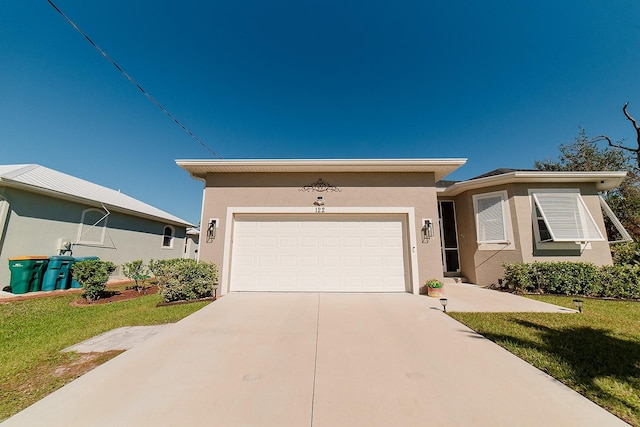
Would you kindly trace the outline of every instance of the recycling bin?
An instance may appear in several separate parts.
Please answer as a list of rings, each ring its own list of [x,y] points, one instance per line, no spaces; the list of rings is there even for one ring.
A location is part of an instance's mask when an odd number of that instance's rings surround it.
[[[23,256],[19,257],[9,258],[9,266],[11,273],[11,278],[10,282],[11,292],[15,294],[23,294],[29,292],[35,292],[40,290],[44,272],[48,264],[48,256]]]
[[[49,259],[49,263],[43,278],[41,290],[44,291],[50,291],[58,289],[69,289],[71,283],[70,267],[76,258],[69,256],[51,256]]]
[[[73,263],[82,261],[87,260],[99,260],[99,257],[93,256],[87,256],[85,257],[77,257],[75,258]],[[78,281],[73,278],[72,273],[71,276],[71,288],[81,288],[82,286]]]

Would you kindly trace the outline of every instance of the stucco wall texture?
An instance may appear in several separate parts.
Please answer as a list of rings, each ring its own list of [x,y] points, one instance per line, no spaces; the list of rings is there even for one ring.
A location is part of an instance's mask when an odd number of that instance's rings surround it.
[[[415,237],[418,266],[419,283],[412,285],[418,287],[427,280],[433,278],[442,278],[442,265],[439,232],[437,228],[438,218],[434,173],[215,173],[207,176],[204,194],[202,224],[207,224],[210,218],[216,218],[219,222],[216,238],[209,243],[203,238],[200,245],[200,260],[216,263],[222,270],[227,212],[228,207],[309,207],[309,213],[313,213],[314,203],[318,196],[323,196],[326,207],[368,208],[390,207],[415,208],[415,224],[416,234],[420,233],[422,218],[432,218],[436,226],[435,235],[428,243],[422,243],[419,235]],[[304,191],[304,187],[316,182],[321,179],[341,191]]]
[[[503,263],[524,262],[568,261],[577,262],[590,262],[597,265],[606,265],[612,263],[609,245],[606,241],[600,242],[591,242],[582,252],[576,244],[575,249],[549,250],[542,251],[536,248],[534,240],[531,199],[529,189],[539,190],[564,188],[571,189],[579,189],[582,197],[602,234],[606,236],[602,211],[594,183],[565,185],[555,184],[511,184],[464,192],[453,198],[456,204],[456,208],[461,266],[461,273],[473,283],[485,286],[495,283],[504,276]],[[507,190],[509,209],[511,216],[513,241],[511,245],[492,245],[488,248],[477,245],[475,215],[472,199],[473,195],[493,192]]]

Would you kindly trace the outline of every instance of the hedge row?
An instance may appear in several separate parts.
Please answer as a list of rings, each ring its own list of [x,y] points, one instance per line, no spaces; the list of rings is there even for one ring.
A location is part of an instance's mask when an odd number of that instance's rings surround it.
[[[594,296],[599,297],[628,298],[640,298],[640,265],[630,265],[596,266],[590,263],[570,262],[537,262],[533,263],[520,263],[504,264],[505,274],[505,285],[518,291],[527,292],[540,292],[556,294]]]

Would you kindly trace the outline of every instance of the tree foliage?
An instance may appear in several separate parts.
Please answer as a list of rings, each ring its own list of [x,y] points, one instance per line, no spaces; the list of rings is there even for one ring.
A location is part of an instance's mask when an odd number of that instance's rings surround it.
[[[590,138],[582,128],[572,144],[561,144],[558,148],[560,153],[557,159],[534,162],[535,169],[546,171],[627,171],[627,176],[619,187],[605,192],[603,196],[623,225],[635,240],[640,240],[640,177],[635,157],[628,152],[615,146],[608,145],[603,147],[599,145],[600,137]],[[608,223],[607,230],[610,236],[615,234],[615,228]]]

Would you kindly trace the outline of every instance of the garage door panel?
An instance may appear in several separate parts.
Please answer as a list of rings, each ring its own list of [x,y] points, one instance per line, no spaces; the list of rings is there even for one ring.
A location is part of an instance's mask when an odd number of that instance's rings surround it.
[[[284,255],[277,257],[277,264],[280,270],[282,271],[286,269],[295,269],[298,265],[298,257],[289,255]]]
[[[262,237],[258,238],[254,238],[254,242],[253,246],[261,248],[273,248],[277,247],[278,243],[278,239],[275,237]]]
[[[346,256],[342,258],[342,266],[345,267],[358,267],[358,272],[360,272],[360,268],[362,265],[362,257],[358,256]]]
[[[319,263],[322,268],[335,268],[340,267],[340,258],[336,256],[325,256],[319,258]]]
[[[300,240],[300,246],[303,248],[315,248],[319,247],[319,238],[317,237],[312,237],[303,236]]]
[[[257,261],[260,268],[265,269],[263,268],[268,268],[273,265],[277,262],[277,258],[275,256],[269,255],[264,255],[266,256],[261,256],[257,258]]]
[[[340,247],[340,239],[337,237],[322,237],[321,240],[321,247],[326,248],[336,248]]]
[[[406,229],[402,215],[382,219],[346,217],[283,218],[254,215],[250,217],[235,217],[231,267],[231,291],[318,291],[341,292],[404,292],[408,268],[403,242]]]
[[[301,256],[300,259],[300,266],[306,268],[313,268],[315,272],[315,270],[319,265],[319,260],[317,257],[311,256]]]
[[[382,240],[378,237],[365,237],[363,240],[363,247],[366,248],[378,248],[382,246]]]

